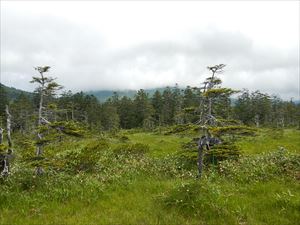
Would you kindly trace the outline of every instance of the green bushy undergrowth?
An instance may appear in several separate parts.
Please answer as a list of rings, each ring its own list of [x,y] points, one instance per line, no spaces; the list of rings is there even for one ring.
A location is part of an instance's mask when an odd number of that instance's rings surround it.
[[[149,152],[149,146],[141,143],[135,143],[133,144],[123,144],[118,146],[113,149],[113,152],[117,155],[126,155],[128,156],[133,155],[138,156],[142,156],[146,153]]]
[[[204,151],[204,155],[203,160],[205,166],[213,165],[217,165],[220,162],[226,160],[235,160],[239,158],[242,154],[238,146],[233,143],[227,142],[229,141],[224,141],[224,142],[218,145],[213,146],[210,150],[205,149]],[[182,163],[184,168],[188,168],[191,169],[196,167],[198,158],[198,148],[197,143],[198,139],[194,138],[193,140],[182,144],[182,151],[177,152],[178,161],[179,159]]]
[[[192,124],[179,124],[177,125],[171,126],[167,128],[168,129],[164,131],[164,135],[180,134],[191,135],[199,134],[199,126]]]
[[[239,148],[233,143],[227,142],[223,142],[222,144],[213,146],[210,150],[205,152],[204,158],[204,162],[208,164],[210,163],[215,164],[222,161],[235,159],[233,160],[235,160],[239,158],[241,154],[241,152]]]
[[[220,162],[219,167],[220,173],[229,178],[245,182],[261,181],[270,180],[278,177],[287,176],[299,179],[300,171],[300,154],[292,153],[283,148],[281,148],[276,151],[261,154],[252,156],[242,157],[235,161],[231,160]]]
[[[188,218],[197,218],[201,224],[234,224],[238,225],[243,224],[272,224],[276,225],[289,224],[297,224],[300,218],[298,213],[300,208],[300,201],[299,184],[293,183],[294,181],[282,179],[265,182],[255,182],[251,184],[229,182],[214,174],[212,177],[206,177],[201,180],[195,180],[183,182],[172,189],[168,191],[158,198],[159,203],[167,210],[176,210],[177,213]]]
[[[14,169],[9,177],[1,181],[0,202],[0,207],[16,207],[16,205],[20,207],[28,207],[34,205],[42,205],[47,204],[48,201],[64,202],[75,198],[84,201],[88,199],[91,201],[97,200],[101,195],[103,187],[102,183],[90,176],[87,176],[83,174],[71,175],[64,173],[58,173],[54,171],[47,171],[47,173],[42,176],[36,176],[31,169],[25,169],[20,166]]]
[[[237,160],[226,160],[219,163],[218,167],[207,168],[204,175],[201,179],[196,179],[184,181],[158,198],[160,203],[167,209],[175,209],[179,213],[183,215],[198,218],[205,218],[205,224],[249,224],[289,224],[293,224],[298,222],[299,216],[298,212],[300,208],[299,176],[300,172],[300,154],[291,153],[282,148],[276,151],[259,155],[255,155],[241,158]]]
[[[246,156],[242,155],[239,159],[218,161],[213,167],[205,166],[202,179],[196,179],[196,162],[178,152],[181,142],[189,140],[172,135],[168,136],[148,133],[142,133],[134,134],[128,133],[128,138],[122,138],[123,135],[105,136],[101,138],[67,139],[62,142],[51,143],[45,150],[48,165],[45,169],[46,173],[42,176],[35,176],[33,168],[28,165],[27,154],[34,154],[31,143],[23,142],[23,148],[17,145],[18,156],[13,164],[12,170],[9,178],[0,180],[0,223],[27,224],[55,224],[60,223],[71,224],[207,224],[295,224],[299,221],[300,199],[299,187],[300,155],[283,149],[268,153]],[[152,156],[151,152],[166,151]],[[24,150],[24,146],[28,146],[28,153]],[[195,161],[197,155],[192,152]]]
[[[107,141],[108,140],[101,139],[99,140],[95,140],[91,141],[83,147],[81,148],[75,149],[71,149],[63,152],[54,157],[53,162],[56,163],[57,167],[58,168],[65,171],[69,171],[78,172],[83,171],[88,172],[92,172],[96,170],[97,163],[99,160],[102,154],[109,149],[109,145]]]

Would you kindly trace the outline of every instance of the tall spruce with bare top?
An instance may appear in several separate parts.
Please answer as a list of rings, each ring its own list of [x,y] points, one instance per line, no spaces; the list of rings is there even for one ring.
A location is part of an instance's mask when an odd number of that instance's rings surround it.
[[[62,88],[62,86],[55,82],[55,78],[53,78],[49,76],[45,76],[44,72],[45,73],[49,72],[50,66],[40,66],[35,68],[39,73],[39,77],[34,76],[32,81],[30,82],[32,83],[36,83],[39,85],[36,89],[36,91],[39,95],[38,121],[37,137],[36,148],[36,158],[38,159],[42,159],[43,151],[43,147],[44,143],[43,138],[43,126],[49,123],[47,119],[44,114],[45,114],[45,112],[44,101],[46,96],[51,96],[55,95],[58,90]],[[36,166],[36,174],[40,175],[41,174],[43,173],[43,169],[41,165]]]
[[[212,74],[206,79],[201,88],[201,96],[202,94],[199,110],[200,108],[200,114],[199,123],[202,131],[203,131],[202,135],[199,139],[198,146],[198,175],[200,178],[202,174],[203,162],[203,154],[204,148],[209,151],[211,146],[222,143],[220,137],[213,137],[211,130],[220,126],[226,125],[220,123],[220,119],[217,119],[215,115],[215,110],[218,101],[225,99],[229,100],[230,95],[238,92],[229,88],[223,88],[220,86],[223,81],[215,75],[223,73],[223,70],[226,65],[224,64],[219,64],[214,66],[208,66],[207,68]],[[223,120],[224,122],[224,118],[220,118]]]

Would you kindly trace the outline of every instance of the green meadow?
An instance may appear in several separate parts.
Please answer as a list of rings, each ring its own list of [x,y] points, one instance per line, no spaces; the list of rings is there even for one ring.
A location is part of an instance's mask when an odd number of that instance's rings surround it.
[[[112,134],[88,135],[84,138],[66,138],[63,142],[51,143],[44,151],[47,159],[46,172],[43,176],[34,176],[34,165],[26,159],[33,149],[33,145],[16,136],[16,157],[12,163],[12,171],[9,177],[1,180],[0,193],[0,224],[167,224],[192,224],[215,225],[223,224],[250,225],[280,225],[287,224],[294,225],[300,222],[300,131],[291,129],[281,130],[260,129],[253,137],[244,137],[237,142],[243,153],[238,160],[229,160],[206,166],[202,178],[197,179],[197,166],[194,161],[180,157],[183,150],[182,145],[191,140],[192,134],[167,134],[163,131],[147,132],[136,130],[125,130]]]

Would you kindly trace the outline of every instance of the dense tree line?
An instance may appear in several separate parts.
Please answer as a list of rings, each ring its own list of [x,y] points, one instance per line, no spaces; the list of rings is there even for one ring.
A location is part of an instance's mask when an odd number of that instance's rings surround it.
[[[70,91],[65,92],[59,96],[49,95],[45,96],[44,105],[47,118],[52,121],[76,121],[84,124],[91,129],[100,130],[110,130],[138,128],[152,129],[158,126],[164,126],[176,124],[195,123],[199,120],[199,105],[201,101],[201,89],[188,86],[182,90],[176,85],[174,88],[167,87],[162,91],[156,91],[151,97],[142,89],[137,92],[135,96],[131,98],[124,96],[120,96],[116,93],[105,102],[99,102],[95,96],[85,94],[81,92],[74,94]],[[236,119],[247,125],[257,126],[280,127],[299,127],[300,123],[300,105],[292,101],[283,101],[279,97],[266,94],[259,91],[251,92],[247,90],[242,90],[234,100],[227,95],[222,95],[214,99],[212,110],[214,115],[218,118],[229,119]],[[0,109],[1,123],[4,121],[5,109],[5,105],[9,103],[13,119],[12,130],[23,132],[30,130],[36,125],[36,119],[38,114],[39,102],[38,93],[32,97],[22,93],[14,99],[10,99],[2,88]]]

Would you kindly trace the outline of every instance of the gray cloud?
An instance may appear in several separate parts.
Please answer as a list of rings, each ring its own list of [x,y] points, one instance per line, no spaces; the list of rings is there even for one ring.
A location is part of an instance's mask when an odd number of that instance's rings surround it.
[[[27,90],[32,90],[33,86],[29,82],[35,73],[32,66],[41,65],[48,65],[53,66],[52,73],[65,88],[75,90],[116,89],[134,89],[160,87],[177,83],[183,86],[188,85],[199,85],[207,75],[206,66],[221,63],[227,64],[226,71],[221,77],[224,81],[224,85],[239,89],[246,88],[252,90],[259,89],[266,92],[280,95],[285,98],[298,97],[299,61],[299,53],[297,48],[289,49],[280,49],[257,46],[252,39],[239,32],[233,32],[223,31],[217,28],[204,31],[191,32],[188,38],[180,40],[169,39],[171,40],[150,41],[118,48],[109,45],[104,35],[97,31],[102,28],[95,29],[50,16],[30,17],[18,16],[13,12],[8,11],[1,21],[1,82],[8,85]]]

